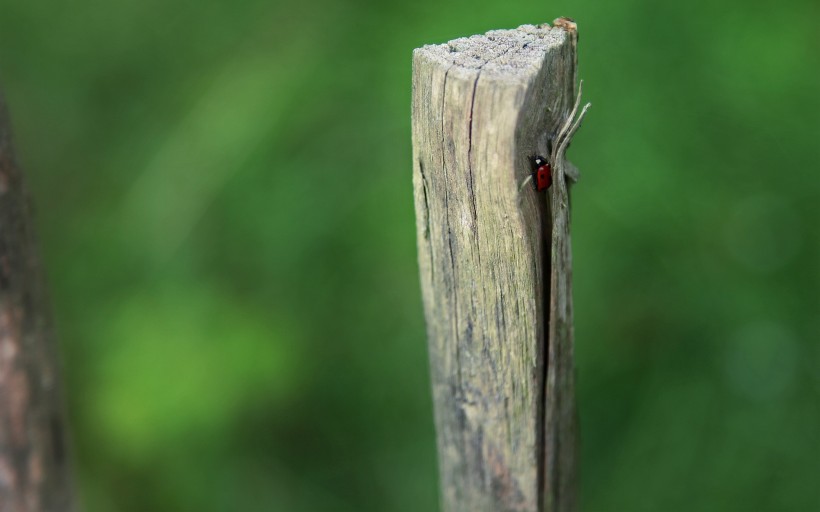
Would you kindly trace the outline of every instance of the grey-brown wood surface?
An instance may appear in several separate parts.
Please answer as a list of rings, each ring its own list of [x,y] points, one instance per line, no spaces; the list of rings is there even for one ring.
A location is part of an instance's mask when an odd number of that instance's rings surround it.
[[[577,32],[574,23],[560,18],[553,25],[523,26],[513,30],[500,30],[415,50],[413,58],[413,176],[420,271],[429,344],[443,511],[570,511],[575,509],[576,441],[568,187],[564,174],[573,171],[562,155],[577,125],[570,124],[575,98]],[[553,187],[538,193],[531,182],[532,156],[549,156],[553,167]]]
[[[12,150],[8,115],[2,98],[0,98],[0,512],[66,512],[72,510],[72,496],[66,450],[64,417],[60,399],[59,373],[55,355],[55,341],[31,219],[31,209],[21,173]]]

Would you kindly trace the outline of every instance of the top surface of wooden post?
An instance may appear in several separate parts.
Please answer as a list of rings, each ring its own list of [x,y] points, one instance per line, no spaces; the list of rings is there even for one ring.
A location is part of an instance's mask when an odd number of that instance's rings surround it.
[[[413,124],[414,186],[420,271],[428,330],[443,507],[444,511],[534,511],[571,510],[574,506],[574,413],[571,339],[553,347],[549,338],[556,326],[571,319],[571,301],[558,319],[553,288],[565,280],[555,278],[554,271],[568,272],[568,253],[555,255],[554,248],[568,246],[568,226],[563,246],[553,231],[556,215],[567,214],[567,187],[560,167],[549,192],[537,192],[528,180],[534,155],[551,156],[551,143],[569,118],[574,99],[576,34],[573,26],[526,25],[513,30],[500,30],[415,50],[413,62]],[[551,369],[563,359],[569,375]]]

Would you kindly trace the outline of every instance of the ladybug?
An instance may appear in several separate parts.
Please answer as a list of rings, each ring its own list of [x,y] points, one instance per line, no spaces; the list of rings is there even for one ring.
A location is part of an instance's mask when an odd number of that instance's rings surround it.
[[[535,170],[533,178],[537,190],[540,191],[548,189],[551,185],[552,181],[551,172],[551,166],[544,157],[536,156],[532,160],[533,166]]]

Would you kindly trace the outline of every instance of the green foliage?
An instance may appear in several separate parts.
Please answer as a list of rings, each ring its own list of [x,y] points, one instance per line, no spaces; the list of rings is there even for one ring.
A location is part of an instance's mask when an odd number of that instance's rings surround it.
[[[29,175],[63,348],[82,493],[89,511],[424,511],[437,509],[435,449],[415,248],[410,171],[410,55],[413,47],[489,30],[573,15],[581,27],[581,74],[593,108],[570,153],[584,174],[574,193],[574,241],[584,509],[589,510],[812,510],[820,508],[819,366],[818,165],[816,1],[780,2],[775,13],[759,2],[556,2],[547,8],[525,1],[374,2],[81,0],[63,5],[0,0],[0,72],[15,124],[18,153]]]

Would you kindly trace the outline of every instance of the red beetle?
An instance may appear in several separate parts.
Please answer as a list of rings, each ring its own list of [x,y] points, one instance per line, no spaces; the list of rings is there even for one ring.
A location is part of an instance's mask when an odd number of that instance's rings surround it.
[[[552,182],[551,171],[551,166],[544,157],[538,156],[533,158],[533,165],[535,169],[534,178],[534,182],[538,191],[546,190],[550,187]]]

